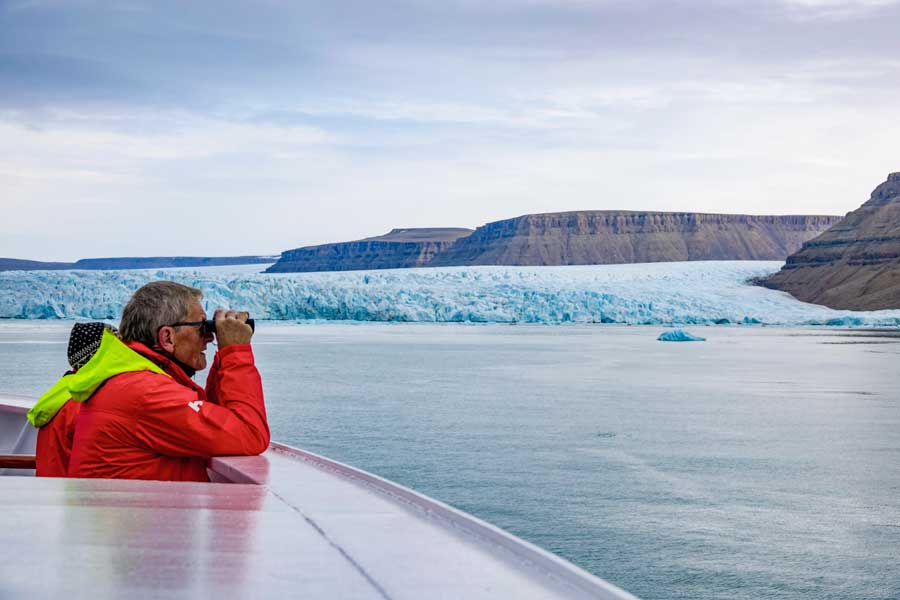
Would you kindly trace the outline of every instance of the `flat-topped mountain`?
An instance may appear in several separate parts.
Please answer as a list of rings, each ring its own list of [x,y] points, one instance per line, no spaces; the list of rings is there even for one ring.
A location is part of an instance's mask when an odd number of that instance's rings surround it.
[[[436,255],[450,247],[460,238],[470,235],[473,230],[462,228],[409,228],[405,229],[395,229],[384,235],[359,240],[304,247],[283,252],[279,261],[267,269],[268,273],[283,272],[340,271],[417,267],[425,266]]]
[[[766,286],[786,291],[803,301],[821,304],[838,309],[865,310],[893,309],[900,308],[900,172],[890,174],[885,182],[876,187],[869,200],[821,235],[805,243],[799,251],[789,256],[783,269],[763,282]]]
[[[486,224],[436,257],[427,266],[476,265],[520,265],[524,266],[605,264],[707,260],[781,260],[799,248],[803,242],[817,235],[841,219],[835,216],[760,216],[717,214],[620,211],[579,211],[528,215]]]
[[[545,266],[705,260],[782,260],[800,247],[803,242],[817,235],[841,219],[835,216],[763,216],[623,211],[579,211],[560,213],[535,214],[489,223],[474,230],[458,228],[394,229],[389,234],[360,240],[305,247],[287,251],[267,272],[333,271],[436,266],[499,265]]]
[[[277,257],[267,256],[239,256],[237,257],[125,257],[81,259],[73,263],[57,262],[46,262],[7,258],[0,258],[0,271],[23,270],[67,270],[71,269],[92,270],[113,270],[159,268],[223,266],[249,264],[261,264],[274,262]]]

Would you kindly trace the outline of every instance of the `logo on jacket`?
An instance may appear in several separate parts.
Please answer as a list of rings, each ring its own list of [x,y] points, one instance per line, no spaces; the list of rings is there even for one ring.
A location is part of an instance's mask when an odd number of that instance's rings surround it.
[[[189,402],[188,405],[194,411],[199,413],[200,409],[200,408],[203,404],[203,401],[199,400],[195,400],[197,401]]]

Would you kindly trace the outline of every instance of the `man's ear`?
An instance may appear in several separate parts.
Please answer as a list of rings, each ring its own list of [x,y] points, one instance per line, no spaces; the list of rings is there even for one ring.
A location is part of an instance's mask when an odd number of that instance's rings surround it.
[[[157,343],[158,347],[167,353],[172,353],[174,350],[174,328],[170,326],[162,326],[157,333]]]

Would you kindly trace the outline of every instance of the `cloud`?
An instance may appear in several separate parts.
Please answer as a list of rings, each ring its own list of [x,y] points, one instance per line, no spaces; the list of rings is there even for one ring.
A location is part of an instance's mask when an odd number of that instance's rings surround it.
[[[597,208],[693,210],[729,212],[845,212],[857,206],[887,171],[894,171],[900,107],[900,36],[896,36],[897,3],[772,0],[761,2],[502,0],[497,2],[400,0],[278,3],[136,2],[128,4],[87,1],[0,3],[0,150],[6,158],[0,172],[5,220],[0,225],[0,255],[71,259],[90,254],[231,254],[273,252],[292,247],[384,232],[394,226],[478,225],[486,221],[531,212]],[[49,233],[44,230],[62,214],[69,224]]]
[[[837,19],[856,18],[867,16],[884,8],[900,5],[899,0],[784,0],[787,7],[795,17],[804,18],[824,18]]]

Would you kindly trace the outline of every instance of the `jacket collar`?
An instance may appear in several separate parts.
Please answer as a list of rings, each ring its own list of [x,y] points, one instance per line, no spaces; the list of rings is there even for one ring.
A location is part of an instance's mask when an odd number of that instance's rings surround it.
[[[148,347],[143,343],[136,341],[129,341],[124,343],[134,351],[155,363],[176,381],[181,384],[196,390],[203,390],[200,386],[192,380],[180,365],[170,357]]]
[[[87,400],[106,380],[121,373],[139,371],[150,371],[168,376],[195,389],[192,381],[180,370],[169,372],[162,366],[142,354],[127,346],[109,331],[103,331],[101,344],[90,360],[73,374],[67,374],[40,398],[27,415],[32,424],[39,428],[50,421],[70,397],[74,400],[80,402]],[[178,373],[187,383],[177,378]]]

